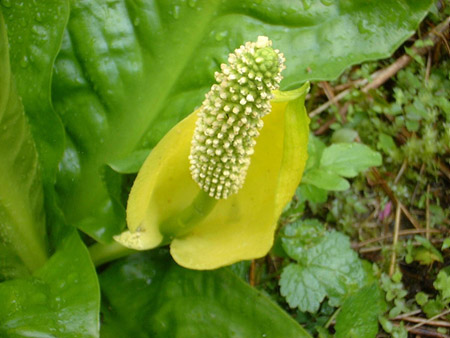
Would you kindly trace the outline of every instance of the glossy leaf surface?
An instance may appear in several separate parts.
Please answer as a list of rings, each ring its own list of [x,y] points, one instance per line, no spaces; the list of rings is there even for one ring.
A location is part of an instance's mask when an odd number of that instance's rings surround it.
[[[0,337],[55,337],[66,338],[80,337],[93,338],[98,337],[98,328],[100,295],[96,272],[90,260],[89,253],[74,230],[71,235],[63,240],[55,253],[47,262],[33,277],[8,281],[0,284],[0,298],[2,306],[0,308]]]
[[[43,203],[43,192],[36,148],[30,130],[21,102],[16,90],[9,64],[8,41],[6,34],[6,28],[0,12],[0,152],[1,156],[0,165],[0,255],[1,259],[0,272],[0,280],[19,276],[35,270],[43,265],[47,258],[47,247],[45,237],[45,219]]]
[[[18,92],[22,100],[31,128],[36,143],[46,191],[51,188],[54,183],[58,163],[61,159],[64,148],[64,128],[59,118],[53,109],[51,99],[51,84],[54,61],[59,51],[63,32],[69,16],[69,5],[68,0],[42,0],[38,1],[3,1],[0,6],[5,18],[10,45],[11,69],[14,75]]]
[[[101,327],[101,336],[105,338],[146,337],[250,337],[311,337],[292,318],[270,300],[241,280],[230,271],[226,269],[199,272],[181,268],[172,261],[167,250],[154,250],[147,253],[138,254],[113,264],[100,275],[103,298],[102,312],[104,320]]]

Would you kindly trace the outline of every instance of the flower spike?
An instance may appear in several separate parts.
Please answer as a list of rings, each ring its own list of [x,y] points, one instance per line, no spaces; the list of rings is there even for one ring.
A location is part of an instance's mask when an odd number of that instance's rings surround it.
[[[271,47],[272,43],[267,37],[259,36],[256,42],[248,42],[229,55],[228,59],[229,65],[221,64],[221,72],[215,72],[216,83],[207,94],[199,111],[189,157],[191,175],[203,191],[217,199],[226,199],[229,195],[237,192],[243,185],[254,149],[259,131],[263,125],[262,117],[271,111],[270,101],[273,97],[272,91],[278,89],[282,78],[280,74],[285,67],[283,54]]]

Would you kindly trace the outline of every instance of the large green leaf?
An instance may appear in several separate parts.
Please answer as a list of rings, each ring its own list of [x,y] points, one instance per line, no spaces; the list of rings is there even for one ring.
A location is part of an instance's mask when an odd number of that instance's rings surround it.
[[[53,101],[70,137],[60,169],[59,187],[62,204],[69,221],[101,241],[111,241],[111,235],[119,232],[123,226],[121,211],[117,211],[102,181],[99,170],[104,164],[119,161],[135,150],[152,146],[177,122],[201,103],[204,94],[213,82],[213,74],[226,59],[228,53],[246,41],[255,40],[258,35],[268,35],[286,56],[287,64],[282,85],[284,89],[296,86],[309,79],[328,79],[336,77],[347,66],[367,60],[386,57],[412,33],[426,13],[432,0],[368,1],[364,0],[318,1],[233,0],[229,1],[213,0],[161,0],[157,1],[109,0],[76,1],[71,2],[71,14],[61,51],[56,62],[53,86]]]
[[[57,242],[54,237],[60,237],[61,227],[60,221],[54,221],[60,214],[55,200],[56,196],[54,188],[58,163],[61,161],[64,149],[64,127],[59,117],[54,110],[51,101],[51,84],[54,61],[59,51],[63,34],[69,15],[69,0],[37,0],[24,2],[14,1],[0,1],[0,9],[4,14],[10,46],[11,71],[14,75],[18,93],[21,98],[37,148],[39,162],[43,179],[45,204],[47,215],[47,224],[52,227],[50,243],[51,249]]]
[[[61,242],[55,253],[35,275],[26,279],[17,279],[5,282],[0,284],[0,337],[50,337],[67,338],[84,337],[89,338],[98,337],[98,331],[100,295],[97,277],[88,252],[74,229],[71,234]]]
[[[203,272],[188,270],[180,267],[172,261],[167,250],[154,250],[154,251],[131,256],[108,267],[100,276],[103,303],[102,308],[103,319],[101,329],[101,336],[118,338],[123,337],[181,337],[186,338],[193,337],[311,337],[289,315],[267,298],[244,282],[227,269]]]
[[[59,51],[63,32],[69,16],[69,7],[68,0],[40,0],[23,2],[13,1],[2,1],[0,8],[4,14],[10,45],[11,68],[15,78],[18,92],[22,99],[37,145],[41,165],[43,169],[44,180],[54,184],[57,165],[61,158],[64,148],[64,131],[62,123],[52,108],[50,88],[54,61]]]
[[[0,280],[6,279],[23,275],[28,271],[34,271],[45,263],[47,257],[45,235],[45,218],[43,206],[43,192],[36,148],[24,113],[22,105],[17,93],[10,69],[8,50],[8,40],[6,34],[6,28],[0,12],[0,153]]]

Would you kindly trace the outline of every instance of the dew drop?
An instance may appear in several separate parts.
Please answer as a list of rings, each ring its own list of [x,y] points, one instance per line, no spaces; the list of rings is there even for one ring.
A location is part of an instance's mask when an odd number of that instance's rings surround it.
[[[173,12],[173,17],[174,19],[178,19],[180,16],[180,6],[175,6]]]
[[[215,40],[218,41],[222,41],[228,34],[227,30],[222,32],[217,32],[215,35]]]
[[[192,8],[195,8],[197,1],[198,0],[188,0],[188,6]]]
[[[20,62],[20,66],[23,68],[26,68],[28,65],[29,63],[28,58],[25,54],[25,57],[24,55]]]

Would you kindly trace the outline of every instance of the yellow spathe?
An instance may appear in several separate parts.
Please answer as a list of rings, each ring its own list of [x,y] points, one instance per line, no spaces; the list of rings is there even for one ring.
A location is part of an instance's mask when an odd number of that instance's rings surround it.
[[[299,183],[306,163],[309,122],[304,106],[304,100],[309,87],[308,83],[298,89],[288,92],[275,92],[271,113],[263,117],[264,125],[258,138],[244,185],[240,191],[227,199],[219,200],[209,215],[202,220],[185,236],[174,238],[171,243],[171,254],[177,263],[190,269],[212,269],[231,264],[241,260],[257,258],[266,255],[272,245],[278,219],[284,207],[291,199]],[[170,130],[152,151],[141,168],[131,191],[127,208],[127,221],[129,230],[114,238],[121,244],[132,249],[143,250],[154,248],[164,243],[159,227],[163,221],[187,208],[201,190],[190,175],[188,158],[198,112],[194,112]]]

